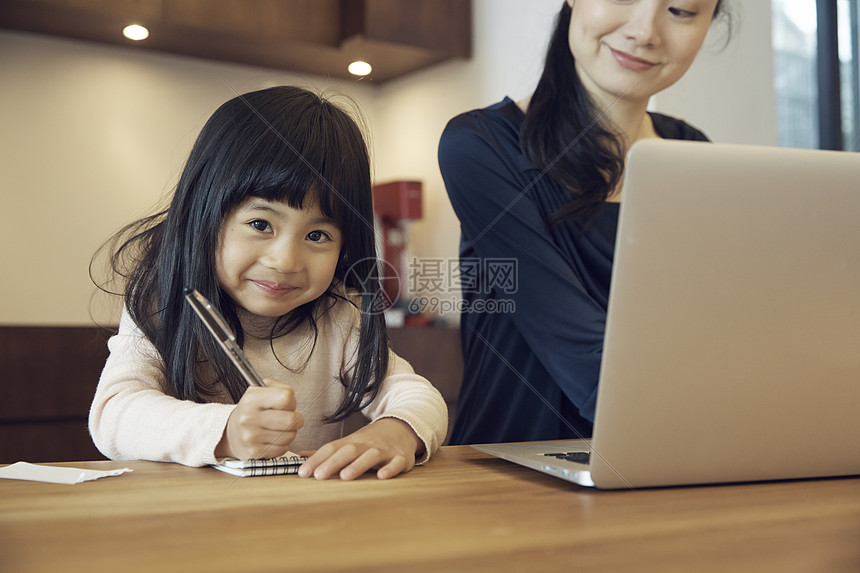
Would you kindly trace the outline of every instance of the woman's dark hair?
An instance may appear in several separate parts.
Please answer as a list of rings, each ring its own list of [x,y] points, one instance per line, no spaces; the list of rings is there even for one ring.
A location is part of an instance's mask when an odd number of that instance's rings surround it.
[[[624,164],[624,146],[613,126],[599,119],[599,111],[579,79],[569,45],[568,37],[572,11],[570,5],[564,1],[548,46],[544,69],[530,101],[520,132],[520,141],[524,152],[535,165],[572,192],[571,200],[555,214],[551,223],[589,217],[594,214],[621,180]],[[726,0],[717,0],[713,18],[726,14]]]
[[[276,321],[270,336],[284,335],[307,323],[313,329],[315,345],[318,332],[315,318],[340,299],[349,301],[346,289],[357,289],[361,294],[359,345],[357,356],[344,358],[353,371],[340,373],[347,393],[336,411],[327,416],[327,421],[339,421],[375,398],[388,367],[388,338],[383,316],[374,306],[381,298],[374,240],[370,165],[366,144],[358,125],[345,111],[327,99],[301,88],[282,86],[240,95],[219,107],[203,127],[192,149],[168,208],[123,228],[103,248],[111,245],[111,270],[124,281],[125,306],[133,320],[154,345],[164,362],[164,391],[176,398],[201,402],[216,392],[215,382],[221,382],[236,402],[248,386],[185,301],[182,291],[187,284],[197,289],[224,315],[242,345],[245,338],[235,304],[216,282],[215,255],[223,220],[249,196],[282,202],[298,210],[309,201],[317,204],[324,215],[337,221],[344,240],[333,283],[322,297],[300,307]],[[214,370],[215,380],[200,373],[205,362]]]

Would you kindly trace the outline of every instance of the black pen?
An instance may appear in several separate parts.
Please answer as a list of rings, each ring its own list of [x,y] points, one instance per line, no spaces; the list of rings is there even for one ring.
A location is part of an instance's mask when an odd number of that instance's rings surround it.
[[[242,350],[237,343],[235,335],[220,314],[203,295],[191,287],[186,286],[184,292],[187,301],[197,314],[250,385],[255,386],[265,386],[263,380],[250,363]]]

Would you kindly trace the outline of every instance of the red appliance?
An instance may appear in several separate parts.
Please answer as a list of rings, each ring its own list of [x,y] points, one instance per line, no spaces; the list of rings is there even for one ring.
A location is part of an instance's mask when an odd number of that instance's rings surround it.
[[[381,276],[383,289],[392,304],[400,300],[403,290],[402,286],[407,278],[406,251],[406,234],[403,222],[422,219],[422,183],[418,181],[394,181],[375,185],[373,189],[374,211],[380,222],[383,241],[381,254],[384,262]]]

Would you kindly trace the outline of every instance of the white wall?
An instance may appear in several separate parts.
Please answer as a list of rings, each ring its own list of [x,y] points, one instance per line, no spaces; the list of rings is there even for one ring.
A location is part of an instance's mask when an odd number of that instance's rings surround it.
[[[146,213],[174,185],[195,136],[215,107],[239,93],[285,82],[348,92],[359,103],[369,121],[377,181],[405,178],[424,181],[424,220],[410,224],[413,255],[424,258],[456,258],[459,227],[444,190],[435,157],[438,140],[446,121],[459,112],[496,102],[506,94],[516,99],[529,95],[538,78],[549,30],[561,0],[474,0],[474,58],[446,63],[382,86],[338,81],[0,30],[0,265],[0,324],[91,324],[90,309],[99,321],[109,320],[116,314],[102,295],[91,301],[94,291],[86,270],[94,250],[118,227]],[[653,108],[683,117],[718,141],[771,144],[775,140],[768,2],[745,2],[738,29],[726,51],[702,54],[684,82],[654,99]]]

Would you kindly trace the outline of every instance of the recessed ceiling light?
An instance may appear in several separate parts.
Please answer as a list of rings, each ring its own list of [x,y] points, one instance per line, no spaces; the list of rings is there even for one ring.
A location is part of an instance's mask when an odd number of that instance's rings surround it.
[[[372,67],[369,63],[362,61],[356,61],[349,64],[348,69],[349,73],[358,76],[365,76],[371,73]]]
[[[131,25],[127,26],[123,29],[123,35],[127,38],[132,40],[139,41],[145,39],[149,36],[149,32],[147,28],[136,24]]]

